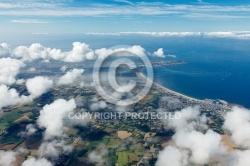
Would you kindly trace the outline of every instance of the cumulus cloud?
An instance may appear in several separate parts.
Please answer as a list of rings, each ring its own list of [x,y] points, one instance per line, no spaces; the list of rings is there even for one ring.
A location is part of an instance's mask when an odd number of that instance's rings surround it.
[[[202,165],[207,163],[218,156],[219,155],[225,153],[226,149],[225,148],[221,142],[221,138],[220,134],[213,132],[215,131],[209,130],[204,134],[200,132],[196,131],[188,131],[180,130],[182,131],[177,131],[175,135],[173,136],[173,140],[178,147],[187,149],[192,152],[191,153],[191,161],[196,164],[202,164]]]
[[[131,52],[131,56],[133,54],[139,55],[137,56],[142,56],[146,55],[145,53],[145,49],[138,45],[127,47],[108,48],[104,48],[93,50],[85,43],[75,42],[74,41],[72,50],[65,52],[59,49],[46,47],[42,45],[39,43],[33,43],[32,45],[28,46],[19,46],[15,48],[12,52],[12,56],[18,58],[19,58],[23,61],[31,61],[39,59],[46,61],[48,61],[51,59],[55,60],[59,60],[67,62],[81,62],[87,59],[88,60],[93,60],[97,58],[98,57],[103,58],[110,54],[115,55],[128,55],[128,52]]]
[[[1,59],[0,60],[0,84],[5,84],[10,85],[16,82],[15,76],[19,74],[20,68],[24,67],[25,65],[24,63],[18,60],[9,58],[3,58]]]
[[[48,59],[50,55],[50,52],[52,52],[52,49],[48,48],[46,48],[39,43],[35,43],[30,46],[31,47],[23,46],[19,46],[12,51],[12,55],[13,53],[14,57],[21,58],[25,61],[30,61],[38,59]]]
[[[163,122],[167,128],[170,128],[176,130],[176,131],[179,130],[186,128],[191,130],[194,129],[195,126],[199,125],[205,128],[206,128],[206,117],[204,120],[204,117],[199,115],[201,114],[198,106],[194,106],[196,107],[189,107],[185,108],[178,112],[179,114],[180,112],[181,118],[179,119],[163,119]]]
[[[78,42],[74,42],[73,44],[73,48],[72,51],[69,52],[65,54],[65,56],[64,61],[69,62],[80,62],[84,60],[85,58],[88,59],[94,59],[94,55],[92,50],[91,50],[87,44]]]
[[[106,150],[105,145],[104,147],[103,145],[99,147],[97,151],[92,151],[90,154],[89,152],[88,159],[91,163],[93,163],[97,166],[103,166],[105,162],[105,157],[108,153],[107,148]]]
[[[245,166],[249,165],[250,161],[250,157],[249,159],[250,154],[250,150],[241,151],[237,150],[234,153],[233,151],[233,155],[232,153],[228,161],[227,162],[228,165],[230,165],[230,164],[234,166]]]
[[[72,151],[72,147],[71,145],[67,145],[67,143],[63,140],[52,140],[54,141],[43,142],[40,146],[38,152],[41,157],[45,157],[56,158],[62,153],[66,154]]]
[[[222,139],[221,135],[207,128],[206,124],[207,120],[205,116],[200,114],[198,107],[190,107],[180,111],[182,115],[181,121],[176,120],[172,121],[168,121],[164,124],[170,128],[174,129],[175,133],[172,138],[173,143],[172,147],[168,146],[159,153],[158,159],[156,165],[158,166],[179,165],[183,166],[190,165],[203,165],[212,163],[216,162],[218,164],[234,166],[241,166],[248,165],[250,161],[248,156],[250,155],[249,149],[249,144],[250,118],[250,114],[248,110],[243,108],[235,107],[231,109],[233,110],[225,115],[225,120],[223,128],[229,131],[231,135],[231,139],[239,146],[244,148],[242,150],[238,150],[228,151],[226,145],[222,143]],[[177,154],[172,158],[170,152]],[[171,160],[171,163],[167,162]],[[204,130],[200,131],[202,129],[206,129]]]
[[[28,137],[34,134],[37,130],[33,124],[29,124],[26,126],[26,130],[19,133],[20,136],[23,137]]]
[[[37,59],[50,60],[48,59],[61,60],[67,62],[80,62],[85,60],[86,59],[94,59],[94,54],[87,44],[78,42],[74,42],[72,50],[68,52],[64,52],[59,49],[53,48],[45,47],[39,43],[34,43],[30,46],[20,46],[14,49],[12,53],[14,57],[20,58],[25,61],[32,61]]]
[[[147,55],[145,53],[145,49],[142,47],[138,45],[133,45],[135,46],[125,47],[115,48],[111,49],[103,48],[95,50],[95,54],[100,58],[104,58],[109,55],[118,56],[132,56],[136,55],[139,56],[143,56]],[[128,54],[129,53],[131,54]]]
[[[83,74],[84,70],[85,69],[74,69],[69,71],[66,73],[66,74],[59,78],[58,84],[61,85],[68,85],[74,83],[77,79],[78,78]]]
[[[159,48],[158,50],[153,53],[154,56],[164,58],[165,57],[164,53],[163,48]]]
[[[51,104],[49,105],[45,105],[41,111],[37,121],[39,127],[41,128],[45,128],[45,133],[44,137],[45,139],[49,139],[54,137],[58,137],[62,136],[63,132],[65,129],[64,122],[64,118],[68,117],[68,114],[73,111],[76,107],[76,104],[74,99],[67,101],[63,99],[58,99]]]
[[[2,109],[4,107],[18,104],[22,104],[27,103],[32,101],[32,98],[31,97],[23,96],[25,95],[20,96],[16,90],[17,89],[10,89],[5,85],[0,85],[0,109]]]
[[[234,107],[233,106],[232,111],[228,112],[225,117],[225,121],[223,127],[223,128],[227,130],[231,133],[231,137],[232,139],[236,144],[236,145],[247,148],[250,148],[250,111],[244,108]]]
[[[10,47],[7,43],[4,43],[0,44],[0,57],[6,57],[11,55],[11,52]]]
[[[90,108],[92,111],[96,111],[100,109],[105,109],[107,107],[107,103],[104,101],[100,101],[98,102],[92,103],[90,107]]]
[[[142,47],[138,45],[135,45],[126,49],[125,50],[133,53],[140,56],[145,56],[145,49]],[[124,50],[124,48],[121,48],[121,50]]]
[[[76,103],[74,99],[67,101],[63,99],[58,99],[51,104],[49,105],[45,105],[41,111],[39,116],[37,120],[37,123],[38,127],[46,129],[45,130],[43,140],[43,141],[38,150],[38,153],[39,157],[44,157],[53,159],[57,159],[61,154],[68,154],[73,151],[73,146],[68,143],[69,142],[64,139],[68,137],[65,133],[65,131],[71,127],[76,126],[84,126],[93,121],[87,116],[84,117],[84,119],[69,119],[70,115],[75,115],[76,111],[80,113],[84,112],[84,109],[78,110],[76,110]]]
[[[10,151],[5,151],[7,152],[0,151],[0,166],[12,166],[14,163],[16,159],[16,154],[17,156],[16,152]]]
[[[109,55],[113,53],[113,50],[105,48],[103,48],[95,50],[95,54],[100,58],[104,58]]]
[[[207,131],[207,124],[206,126],[207,118],[200,113],[199,107],[189,107],[184,109],[183,109],[178,113],[182,114],[180,119],[164,120],[165,125],[169,128],[174,129],[175,133],[172,138],[173,144],[175,150],[179,157],[173,159],[176,159],[175,164],[178,165],[187,165],[191,163],[204,165],[212,161],[212,160],[217,161],[219,160],[218,156],[223,156],[226,152],[226,148],[221,141],[221,135],[209,129]],[[166,166],[163,164],[168,162],[164,159],[167,157],[162,154],[166,154],[170,151],[167,147],[159,154],[158,161],[158,166]],[[201,131],[198,130],[203,130]]]
[[[39,148],[38,153],[40,157],[47,157],[54,158],[54,159],[58,158],[60,154],[67,154],[71,152],[73,148],[72,145],[69,145],[67,140],[66,142],[65,139],[68,136],[64,133],[69,127],[76,126],[84,126],[93,121],[87,116],[85,116],[84,119],[70,119],[71,115],[75,115],[77,111],[80,113],[84,112],[84,109],[80,110],[76,110],[76,103],[74,99],[67,101],[63,99],[58,99],[51,104],[49,105],[45,105],[41,111],[37,121],[37,125],[41,128],[45,128],[45,131],[43,141]]]
[[[21,166],[53,166],[53,164],[46,159],[44,158],[33,158],[35,157],[28,159],[23,162]]]
[[[181,152],[180,149],[177,148],[173,146],[169,146],[164,149],[164,150],[159,153],[157,163],[156,161],[156,166],[183,166],[187,165],[187,161],[188,157],[186,153]]]
[[[26,86],[30,94],[30,96],[26,96],[22,95],[20,96],[16,89],[11,89],[7,86],[2,84],[1,86],[0,84],[0,101],[1,99],[0,105],[0,109],[2,109],[4,107],[20,104],[25,104],[33,101],[34,98],[38,97],[49,90],[49,89],[53,87],[53,81],[45,77],[41,77],[40,76],[30,79],[28,79],[26,83]],[[22,80],[17,81],[21,83],[25,82]]]
[[[16,79],[16,84],[20,85],[25,83],[25,80],[23,79],[18,79],[17,81]]]
[[[35,98],[36,98],[47,92],[49,89],[53,87],[53,81],[46,77],[38,76],[31,79],[29,79],[26,81],[26,85],[27,89],[32,97]]]

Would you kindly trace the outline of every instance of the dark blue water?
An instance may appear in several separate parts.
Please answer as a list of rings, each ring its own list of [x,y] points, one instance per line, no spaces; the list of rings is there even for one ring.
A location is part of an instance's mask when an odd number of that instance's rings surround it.
[[[186,41],[177,45],[174,52],[178,59],[185,60],[187,64],[173,66],[155,67],[155,79],[154,81],[168,88],[192,97],[203,99],[207,98],[214,99],[222,99],[232,103],[239,104],[244,106],[250,108],[250,50],[249,52],[250,43],[248,40],[210,39],[196,39],[193,44]],[[196,42],[200,41],[200,43]]]
[[[38,37],[30,36],[24,41],[21,37],[19,41],[18,38],[12,39],[7,38],[0,42],[7,42],[13,46],[22,45],[28,45],[35,42],[39,42],[48,47],[57,48],[64,50],[70,50],[74,41],[84,42],[91,45],[89,46],[94,49],[105,47],[107,48],[117,45],[140,45],[145,48],[147,52],[152,52],[160,48],[164,48],[165,54],[173,54],[177,56],[176,60],[183,60],[187,62],[187,64],[173,66],[159,67],[155,68],[155,81],[173,90],[187,95],[193,97],[201,99],[209,98],[214,99],[222,99],[232,103],[240,104],[246,107],[250,108],[250,40],[230,39],[209,38],[197,37],[180,38],[174,37],[170,38],[164,37],[165,38],[138,36],[106,36],[74,35],[49,35]],[[172,58],[166,57],[169,61]]]
[[[176,66],[161,67],[155,68],[155,81],[171,89],[195,98],[203,99],[207,98],[214,99],[222,99],[232,103],[240,104],[250,108],[250,81],[249,72],[250,68],[249,66],[249,62],[223,62],[219,61],[215,62],[191,61],[187,64]]]

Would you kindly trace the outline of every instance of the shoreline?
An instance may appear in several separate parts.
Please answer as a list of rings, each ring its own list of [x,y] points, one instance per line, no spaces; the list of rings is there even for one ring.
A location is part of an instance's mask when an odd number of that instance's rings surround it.
[[[165,92],[170,93],[178,97],[180,97],[184,98],[188,100],[199,102],[203,102],[206,100],[202,100],[191,97],[180,93],[167,88],[153,81],[148,79],[142,72],[136,72],[136,74],[138,77],[142,79],[151,81],[153,84],[153,86],[155,86],[160,89],[163,89]]]

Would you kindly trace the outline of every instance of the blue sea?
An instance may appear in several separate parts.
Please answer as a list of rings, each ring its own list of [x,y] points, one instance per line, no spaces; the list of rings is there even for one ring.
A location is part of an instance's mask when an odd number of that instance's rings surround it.
[[[41,43],[45,46],[54,48],[59,48],[66,51],[72,49],[72,43],[76,41],[88,43],[92,49],[102,48],[104,47],[108,48],[117,45],[140,45],[145,48],[147,52],[154,52],[159,48],[163,48],[166,55],[169,54],[176,55],[176,59],[166,56],[165,60],[184,60],[186,64],[171,66],[158,67],[154,68],[155,76],[154,81],[170,89],[195,98],[202,99],[208,98],[213,99],[220,99],[250,108],[250,40],[219,38],[189,37],[155,37],[134,35],[122,36],[97,36],[81,34],[71,34],[66,36],[58,35],[42,35],[37,37],[31,36],[26,36],[24,41],[22,37],[16,38],[6,38],[1,40],[0,42],[7,42],[13,47],[20,45],[29,45],[35,42]]]

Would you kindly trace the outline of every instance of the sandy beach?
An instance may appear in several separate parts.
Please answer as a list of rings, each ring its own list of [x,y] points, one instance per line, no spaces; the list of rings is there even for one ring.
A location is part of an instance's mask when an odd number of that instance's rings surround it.
[[[190,97],[186,95],[176,92],[165,87],[157,83],[153,82],[153,86],[156,86],[158,90],[159,89],[162,89],[164,92],[173,94],[174,95],[178,97],[180,97],[184,98],[188,100],[199,102],[204,102],[204,100],[202,100]],[[136,73],[138,77],[142,79],[151,81],[152,83],[152,80],[149,80],[145,75],[140,72],[138,72]]]

